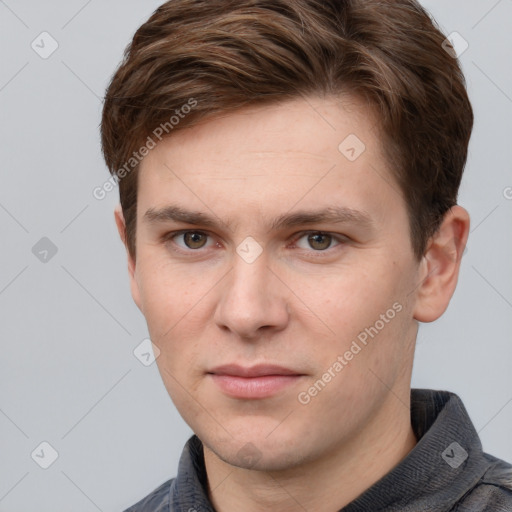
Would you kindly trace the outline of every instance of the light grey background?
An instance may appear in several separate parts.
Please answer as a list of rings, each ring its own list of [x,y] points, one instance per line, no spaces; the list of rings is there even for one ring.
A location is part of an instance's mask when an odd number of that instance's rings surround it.
[[[118,239],[112,213],[117,200],[117,189],[100,202],[91,193],[109,177],[101,157],[98,130],[104,90],[135,30],[162,1],[158,0],[51,0],[0,0],[0,207],[1,245],[0,276],[1,346],[0,371],[0,512],[121,511],[174,475],[182,446],[191,433],[179,416],[165,390],[155,364],[145,368],[132,352],[147,335],[146,324],[129,293],[124,249]],[[457,30],[470,45],[461,57],[476,118],[467,167],[458,202],[469,210],[472,222],[467,252],[463,258],[458,288],[445,315],[436,324],[421,324],[412,386],[452,390],[462,398],[488,452],[512,462],[510,431],[512,420],[512,232],[512,70],[512,0],[424,0],[446,34]],[[47,469],[42,469],[30,455],[45,440],[58,452],[58,459]],[[30,47],[34,39],[42,51],[41,32],[48,31],[60,46],[47,60]],[[50,238],[58,252],[43,263],[31,250],[42,237]]]

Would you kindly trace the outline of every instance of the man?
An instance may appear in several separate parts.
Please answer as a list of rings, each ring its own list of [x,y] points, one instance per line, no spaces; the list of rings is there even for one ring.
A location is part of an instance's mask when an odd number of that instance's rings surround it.
[[[114,215],[127,252],[132,296],[146,319],[163,381],[180,414],[195,433],[184,448],[177,475],[127,511],[375,511],[459,511],[512,510],[512,465],[482,452],[480,441],[459,397],[451,392],[410,389],[415,344],[419,322],[432,322],[444,313],[453,294],[469,229],[469,214],[456,202],[474,118],[459,65],[427,13],[414,0],[237,0],[173,0],[161,6],[137,32],[108,89],[102,119],[102,149],[113,180],[120,185],[121,208]]]

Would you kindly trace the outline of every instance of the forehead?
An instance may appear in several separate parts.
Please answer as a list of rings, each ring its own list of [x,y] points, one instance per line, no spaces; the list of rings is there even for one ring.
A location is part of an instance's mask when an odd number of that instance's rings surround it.
[[[399,195],[397,186],[393,184],[383,153],[377,118],[372,109],[355,97],[346,95],[339,98],[304,97],[278,104],[247,108],[230,114],[219,115],[190,128],[186,128],[161,141],[145,158],[141,165],[139,180],[140,212],[144,213],[147,209],[166,206],[169,202],[192,206],[197,211],[206,211],[209,204],[227,213],[232,209],[239,217],[241,205],[248,215],[259,215],[268,218],[300,205],[301,209],[316,206],[322,202],[333,204],[340,200],[340,206],[368,211],[373,208],[376,215]]]
[[[192,127],[177,131],[157,145],[156,154],[172,151],[176,157],[181,157],[192,147],[198,148],[201,152],[187,155],[189,159],[199,163],[203,158],[212,164],[221,159],[231,161],[236,157],[252,160],[255,154],[259,157],[267,156],[273,158],[280,156],[290,159],[300,159],[304,157],[328,160],[338,156],[339,144],[349,136],[357,137],[371,153],[379,150],[380,143],[377,122],[378,118],[373,108],[354,96],[345,94],[338,97],[301,97],[275,104],[248,107],[232,113],[218,114]],[[207,170],[212,171],[213,164]]]

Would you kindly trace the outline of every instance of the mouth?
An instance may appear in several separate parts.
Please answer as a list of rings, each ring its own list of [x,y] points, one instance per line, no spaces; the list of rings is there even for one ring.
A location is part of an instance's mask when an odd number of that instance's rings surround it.
[[[245,399],[258,399],[267,398],[275,395],[298,382],[305,375],[297,371],[287,368],[275,365],[258,365],[250,367],[245,367],[238,365],[223,365],[215,368],[207,373],[224,394],[234,398]]]

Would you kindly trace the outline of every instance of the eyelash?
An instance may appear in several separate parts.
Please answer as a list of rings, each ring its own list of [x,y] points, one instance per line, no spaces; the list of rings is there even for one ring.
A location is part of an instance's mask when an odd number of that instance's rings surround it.
[[[327,235],[332,237],[332,240],[338,242],[338,244],[323,250],[316,250],[312,249],[309,251],[306,249],[298,249],[305,251],[310,252],[313,257],[322,257],[325,255],[331,255],[332,250],[348,242],[348,238],[346,236],[338,234],[322,231],[310,231],[299,232],[293,239],[292,243],[295,243],[302,238],[308,235]],[[174,239],[187,233],[192,233],[204,235],[211,238],[211,235],[207,232],[199,230],[189,230],[182,230],[168,233],[162,236],[162,240],[165,244],[171,242],[174,244],[173,251],[182,254],[189,255],[193,253],[201,253],[203,248],[184,250],[175,244]]]

